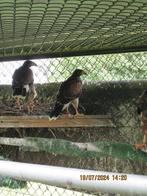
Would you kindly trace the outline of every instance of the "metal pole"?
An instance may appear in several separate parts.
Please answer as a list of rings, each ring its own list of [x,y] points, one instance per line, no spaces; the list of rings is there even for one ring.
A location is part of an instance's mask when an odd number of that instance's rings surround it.
[[[86,191],[96,192],[117,193],[132,195],[135,194],[143,195],[147,195],[147,176],[139,175],[127,174],[119,173],[115,173],[99,171],[88,170],[68,168],[60,167],[50,166],[35,164],[22,163],[9,161],[4,161],[0,160],[0,176],[6,176],[21,180],[32,181],[46,184],[59,187],[65,187],[69,189],[71,188],[82,189]]]

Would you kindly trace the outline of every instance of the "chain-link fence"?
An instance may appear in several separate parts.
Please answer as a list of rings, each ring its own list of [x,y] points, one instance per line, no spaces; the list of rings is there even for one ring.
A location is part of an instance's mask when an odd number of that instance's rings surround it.
[[[46,59],[34,60],[38,66],[33,68],[35,82],[38,95],[34,112],[33,114],[40,115],[48,115],[54,103],[56,94],[59,86],[59,82],[65,80],[77,67],[85,70],[89,74],[82,78],[84,82],[83,93],[80,100],[80,104],[84,109],[84,113],[89,115],[96,114],[111,114],[116,127],[107,129],[103,128],[98,129],[96,128],[59,128],[53,129],[49,128],[33,129],[13,129],[1,130],[0,135],[8,137],[37,137],[63,139],[75,142],[82,142],[109,141],[133,144],[140,141],[142,136],[140,130],[140,124],[136,109],[136,100],[139,95],[146,86],[147,62],[147,52],[141,52],[139,53],[132,53],[86,56],[50,59]],[[43,152],[29,152],[23,151],[17,147],[1,146],[1,154],[7,159],[26,162],[47,164],[52,165],[81,168],[86,169],[93,169],[105,171],[120,172],[146,174],[146,163],[141,160],[135,162],[130,159],[125,160],[112,157],[89,158],[73,157],[69,157],[65,155],[54,154]],[[15,69],[22,65],[23,61],[18,61],[14,62],[4,62],[0,63],[1,72],[0,75],[1,90],[0,103],[0,111],[1,115],[12,113],[15,115],[15,110],[13,110],[14,101],[11,96],[11,87],[12,75]],[[2,185],[0,189],[2,195],[57,195],[84,195],[84,193],[73,192],[66,192],[67,190],[60,189],[34,183],[27,182],[24,187],[19,186],[19,190],[15,188],[11,189],[9,182],[6,188]],[[96,195],[104,195],[99,193]],[[26,115],[24,110],[24,115]]]
[[[76,57],[58,58],[44,59],[34,60],[38,66],[37,68],[32,67],[34,73],[35,83],[43,83],[60,82],[66,79],[77,67],[86,70],[89,74],[83,79],[86,81],[110,81],[125,80],[146,79],[146,75],[147,71],[146,68],[146,64],[147,52],[141,52],[139,53],[134,53],[112,54],[105,55],[85,56]],[[11,84],[12,80],[12,75],[15,69],[22,65],[24,61],[14,61],[10,62],[0,62],[1,70],[0,84]]]
[[[30,182],[26,182],[13,180],[11,178],[11,183],[10,185],[10,181],[7,180],[8,183],[4,183],[5,179],[3,179],[3,183],[1,186],[0,190],[0,194],[3,196],[27,196],[31,195],[32,196],[63,196],[73,196],[71,195],[80,196],[88,196],[89,194],[83,193],[77,192],[79,191],[74,191],[68,190],[61,188],[50,186],[38,183]],[[13,181],[16,183],[14,184],[12,184]]]

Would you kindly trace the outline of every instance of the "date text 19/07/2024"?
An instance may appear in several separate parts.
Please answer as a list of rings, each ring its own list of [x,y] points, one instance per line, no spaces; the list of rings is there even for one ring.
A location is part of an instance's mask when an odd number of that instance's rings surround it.
[[[127,180],[127,175],[125,174],[123,175],[80,175],[80,180],[84,181],[88,180],[86,181],[91,181],[95,180],[99,181],[106,180],[114,180],[119,181],[117,180],[123,181]]]

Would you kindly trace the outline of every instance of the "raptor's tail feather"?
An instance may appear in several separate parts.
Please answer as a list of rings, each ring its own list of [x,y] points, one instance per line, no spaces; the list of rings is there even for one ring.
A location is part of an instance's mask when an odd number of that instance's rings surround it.
[[[13,88],[13,96],[26,96],[26,89],[21,87],[15,87],[17,88]]]
[[[58,117],[61,113],[64,105],[58,102],[56,102],[53,110],[50,114],[50,118],[54,119],[52,118],[58,118]]]

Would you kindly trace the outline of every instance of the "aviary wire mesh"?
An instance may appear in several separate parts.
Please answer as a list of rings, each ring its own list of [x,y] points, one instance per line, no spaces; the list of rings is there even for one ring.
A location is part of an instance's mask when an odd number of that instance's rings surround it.
[[[142,83],[146,79],[147,69],[147,52],[143,52],[139,53],[130,53],[88,56],[57,58],[34,60],[38,65],[38,67],[33,68],[35,79],[35,83],[40,83],[36,86],[38,94],[37,100],[39,104],[38,108],[45,104],[39,112],[39,114],[48,114],[50,102],[49,97],[55,95],[59,86],[59,82],[63,81],[72,73],[75,68],[79,67],[87,71],[88,75],[82,79],[85,83],[83,92],[84,94],[81,98],[81,103],[86,110],[86,114],[111,114],[115,122],[116,128],[110,129],[82,129],[78,128],[68,129],[60,128],[62,129],[38,129],[18,130],[12,129],[6,130],[0,134],[1,136],[12,137],[39,137],[63,139],[69,140],[75,142],[113,141],[133,144],[140,141],[141,138],[140,125],[136,110],[135,103],[138,96],[144,87]],[[63,155],[45,153],[41,153],[22,152],[16,147],[1,146],[0,151],[3,156],[11,160],[45,164],[69,167],[73,167],[87,169],[93,169],[105,171],[145,174],[147,165],[143,161],[122,160],[118,158],[107,157],[95,158],[90,158],[70,157]],[[0,193],[2,196],[9,195],[21,195],[28,196],[37,195],[41,196],[48,195],[86,195],[86,194],[55,188],[30,182],[21,184],[18,181],[13,188],[13,180],[5,179],[1,183]],[[12,74],[16,68],[22,65],[23,61],[10,62],[1,62],[0,65],[1,70],[0,74],[1,92],[0,102],[1,111],[3,110],[2,105],[3,104],[7,107],[11,102],[12,104],[10,86],[12,78]],[[56,85],[50,90],[49,86],[52,86],[53,82]],[[111,195],[109,194],[105,194],[97,193],[97,195]],[[13,107],[10,104],[9,110]],[[5,84],[9,84],[6,88]],[[94,84],[94,88],[90,85]]]
[[[83,55],[87,53],[89,54],[114,52],[126,50],[142,50],[147,48],[147,42],[146,38],[147,32],[146,20],[147,4],[146,0],[108,0],[110,1],[102,0],[40,0],[7,0],[9,1],[1,0],[0,3],[0,58],[8,58],[30,56],[52,56],[57,57],[61,56],[79,54]]]
[[[67,78],[77,66],[83,69],[89,74],[82,79],[85,81],[83,95],[80,102],[85,109],[85,114],[112,114],[117,129],[102,130],[89,129],[21,129],[23,130],[16,129],[0,130],[0,135],[10,137],[23,137],[30,136],[65,139],[76,142],[111,141],[115,141],[133,144],[137,142],[141,139],[140,125],[136,111],[136,107],[135,102],[138,96],[146,86],[143,80],[146,80],[147,66],[147,52],[138,53],[114,54],[95,56],[85,56],[48,59],[48,57],[60,57],[90,54],[99,54],[128,51],[142,51],[147,49],[147,27],[146,22],[147,4],[147,0],[40,0],[0,0],[0,60],[24,59],[26,57],[46,57],[47,59],[33,60],[38,64],[38,68],[33,68],[35,79],[38,95],[36,102],[35,114],[43,115],[48,113],[52,106],[60,82]],[[110,171],[145,174],[147,165],[141,161],[123,160],[111,157],[89,158],[69,157],[55,154],[23,152],[16,147],[12,147],[0,146],[0,153],[6,158],[13,160],[63,166]],[[29,182],[20,183],[9,179],[0,179],[0,195],[20,195],[37,195],[41,196],[48,195],[84,195],[84,193],[71,192],[63,190]],[[16,68],[22,65],[23,61],[0,62],[0,115],[11,113],[14,107],[10,86],[12,79],[12,74]],[[104,195],[100,193],[96,195]]]

